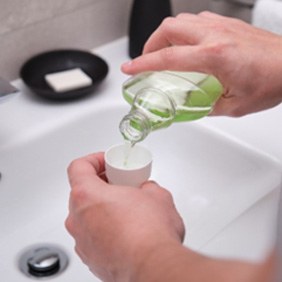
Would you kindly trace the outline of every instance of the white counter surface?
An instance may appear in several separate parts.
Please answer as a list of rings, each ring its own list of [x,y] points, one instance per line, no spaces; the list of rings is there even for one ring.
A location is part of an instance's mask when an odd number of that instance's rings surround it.
[[[101,56],[108,62],[110,69],[109,75],[99,88],[97,93],[79,101],[62,104],[47,102],[31,94],[20,80],[15,81],[14,85],[21,89],[21,95],[0,106],[0,150],[9,148],[18,143],[26,141],[44,131],[52,130],[53,126],[58,126],[67,119],[73,119],[82,111],[93,111],[94,104],[103,98],[104,102],[115,99],[119,103],[125,103],[121,96],[121,82],[125,80],[126,76],[120,72],[120,65],[129,59],[127,55],[127,40],[123,38],[92,51]],[[275,227],[275,219],[277,208],[278,191],[273,191],[226,228],[201,250],[213,255],[242,257],[246,259],[261,259],[272,244]],[[276,158],[282,162],[282,105],[270,110],[240,118],[214,117],[208,117],[196,122],[211,127],[231,135],[248,144]]]

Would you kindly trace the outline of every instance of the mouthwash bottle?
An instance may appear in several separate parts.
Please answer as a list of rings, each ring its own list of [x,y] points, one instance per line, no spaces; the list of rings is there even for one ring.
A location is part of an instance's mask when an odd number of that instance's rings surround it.
[[[192,121],[203,117],[207,115],[211,112],[216,101],[221,95],[223,88],[219,81],[213,76],[201,73],[189,72],[160,71],[158,72],[145,72],[132,77],[123,84],[123,95],[126,101],[132,105],[130,112],[120,121],[120,131],[125,140],[130,141],[132,145],[145,139],[148,134],[152,131],[167,127],[176,122]]]

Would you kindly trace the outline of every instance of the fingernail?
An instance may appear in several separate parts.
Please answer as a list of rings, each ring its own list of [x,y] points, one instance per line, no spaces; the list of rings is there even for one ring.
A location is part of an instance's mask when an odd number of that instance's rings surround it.
[[[132,60],[131,60],[127,62],[126,62],[121,65],[121,68],[124,70],[129,69],[132,65]]]

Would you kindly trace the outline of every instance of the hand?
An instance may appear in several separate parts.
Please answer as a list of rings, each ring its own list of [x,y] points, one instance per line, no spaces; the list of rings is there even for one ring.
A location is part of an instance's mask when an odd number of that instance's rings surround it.
[[[176,210],[170,193],[153,182],[147,182],[139,189],[131,187],[109,185],[104,178],[104,153],[97,153],[72,162],[68,169],[69,179],[72,190],[71,191],[69,206],[69,213],[65,226],[75,239],[77,252],[85,264],[87,264],[91,271],[104,281],[127,281],[150,256],[159,249],[164,250],[173,246],[181,245],[184,235],[184,228],[182,220]]]
[[[224,93],[216,104],[212,115],[218,115],[239,116],[273,107],[279,104],[282,100],[282,84],[281,80],[282,66],[282,37],[254,27],[240,20],[225,17],[208,12],[203,12],[198,15],[190,14],[181,14],[174,18],[167,18],[152,35],[144,46],[143,55],[122,66],[122,71],[128,74],[135,74],[142,71],[159,70],[192,71],[196,71],[211,74],[217,77],[224,87]]]

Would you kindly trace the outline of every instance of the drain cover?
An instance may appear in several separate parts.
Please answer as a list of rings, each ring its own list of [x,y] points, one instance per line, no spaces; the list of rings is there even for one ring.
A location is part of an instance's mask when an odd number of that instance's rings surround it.
[[[66,253],[62,249],[57,246],[48,244],[40,244],[42,245],[37,245],[29,247],[28,249],[24,251],[20,257],[19,262],[19,267],[21,271],[29,277],[40,278],[50,277],[58,274],[64,271],[68,263],[68,259]]]

